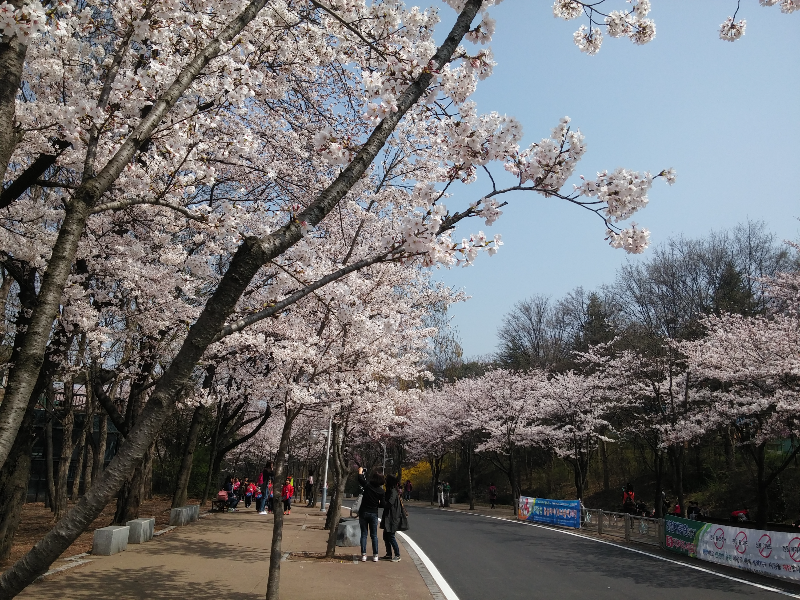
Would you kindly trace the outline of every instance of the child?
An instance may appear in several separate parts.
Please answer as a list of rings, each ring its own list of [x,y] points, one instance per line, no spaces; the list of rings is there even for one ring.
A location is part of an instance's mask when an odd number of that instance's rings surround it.
[[[284,485],[281,492],[281,497],[283,501],[283,505],[284,515],[290,514],[291,506],[291,500],[294,494],[294,488],[291,482],[291,478],[287,477]]]
[[[267,485],[267,496],[266,500],[267,504],[267,510],[270,515],[273,511],[273,503],[274,499],[273,486],[273,482],[270,478]]]

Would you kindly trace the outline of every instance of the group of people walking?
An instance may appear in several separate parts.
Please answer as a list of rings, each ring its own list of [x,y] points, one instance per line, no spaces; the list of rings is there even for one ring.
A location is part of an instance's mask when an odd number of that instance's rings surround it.
[[[271,460],[266,465],[255,482],[246,477],[242,482],[236,477],[228,476],[217,498],[221,503],[225,503],[228,511],[235,512],[240,501],[244,501],[244,507],[249,508],[255,501],[255,509],[259,514],[266,515],[280,509],[282,503],[283,515],[291,515],[291,504],[295,493],[294,480],[293,476],[287,476],[281,487],[277,499],[275,494],[277,487],[274,482],[275,474],[274,465]],[[278,498],[281,504],[275,503]],[[309,477],[309,482],[314,481]]]
[[[383,532],[383,539],[386,549],[386,553],[383,558],[393,562],[400,561],[399,547],[395,534],[408,528],[407,513],[401,499],[400,479],[393,475],[384,476],[380,471],[374,470],[367,479],[364,469],[360,467],[358,471],[358,480],[362,490],[361,500],[358,513],[361,536],[360,541],[362,561],[367,561],[367,537],[371,538],[373,554],[372,559],[376,563],[379,559],[379,546],[377,532],[379,525]],[[380,507],[384,509],[379,523],[378,514]],[[410,489],[401,490],[410,493]]]

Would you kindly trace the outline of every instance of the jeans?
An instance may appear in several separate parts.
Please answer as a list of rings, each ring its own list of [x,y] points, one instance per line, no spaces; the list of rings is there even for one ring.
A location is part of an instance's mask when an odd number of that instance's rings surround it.
[[[291,509],[291,498],[288,498],[283,500],[283,508],[284,512],[290,511]]]
[[[392,549],[395,556],[399,556],[399,546],[397,541],[395,532],[388,532],[384,530],[383,534],[383,538],[386,548],[386,556],[392,556]]]
[[[366,554],[366,544],[368,532],[371,538],[373,551],[374,556],[379,554],[377,530],[378,530],[378,517],[377,513],[365,512],[359,515],[359,522],[361,534],[360,542],[362,555]]]
[[[255,499],[256,507],[256,511],[259,512],[263,512],[266,499],[263,495],[261,498],[257,498]]]
[[[251,504],[252,500],[252,494],[246,494],[245,497],[244,501],[245,503],[245,508],[249,508]]]

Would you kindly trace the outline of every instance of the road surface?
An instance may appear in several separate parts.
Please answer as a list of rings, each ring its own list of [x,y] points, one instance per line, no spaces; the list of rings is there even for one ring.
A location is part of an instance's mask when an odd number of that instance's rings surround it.
[[[431,560],[460,600],[587,600],[603,599],[726,600],[741,598],[775,600],[792,596],[800,598],[800,586],[698,562],[692,563],[727,576],[751,580],[765,586],[788,590],[790,594],[782,594],[671,563],[621,548],[550,529],[530,526],[456,512],[410,507],[410,530],[406,533]],[[636,546],[644,551],[669,557],[658,549]],[[509,517],[505,510],[498,515]]]

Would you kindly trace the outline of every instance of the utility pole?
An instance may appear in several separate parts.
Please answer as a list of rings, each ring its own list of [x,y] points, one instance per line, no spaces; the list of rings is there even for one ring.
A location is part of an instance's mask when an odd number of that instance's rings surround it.
[[[329,418],[329,425],[327,433],[326,456],[322,494],[320,512],[324,512],[327,498],[327,484],[328,470],[330,455],[331,440],[332,420],[332,412]]]

